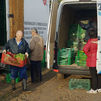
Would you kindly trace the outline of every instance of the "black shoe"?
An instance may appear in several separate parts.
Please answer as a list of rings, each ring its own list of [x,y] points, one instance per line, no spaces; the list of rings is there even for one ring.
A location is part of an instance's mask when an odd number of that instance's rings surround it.
[[[35,82],[39,83],[43,80],[38,80],[40,79],[36,80]]]
[[[13,91],[17,90],[15,89],[17,88],[12,88]]]

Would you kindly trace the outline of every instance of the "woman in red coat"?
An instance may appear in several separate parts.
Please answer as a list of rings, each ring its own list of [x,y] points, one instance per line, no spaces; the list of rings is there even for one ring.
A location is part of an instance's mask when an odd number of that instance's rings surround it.
[[[89,30],[89,34],[90,38],[87,43],[84,47],[83,50],[84,52],[87,56],[87,61],[86,59],[87,65],[89,68],[92,80],[91,78],[91,90],[88,91],[88,93],[94,93],[101,92],[101,75],[98,75],[96,69],[96,65],[97,51],[97,41],[98,41],[97,37],[97,33],[94,29],[90,28]]]

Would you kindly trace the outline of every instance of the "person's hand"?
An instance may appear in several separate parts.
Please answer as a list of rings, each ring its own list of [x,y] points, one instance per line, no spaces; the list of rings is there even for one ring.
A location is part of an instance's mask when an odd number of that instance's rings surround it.
[[[2,52],[6,54],[6,50],[2,50],[4,51]]]
[[[25,56],[28,58],[29,55],[26,51]]]

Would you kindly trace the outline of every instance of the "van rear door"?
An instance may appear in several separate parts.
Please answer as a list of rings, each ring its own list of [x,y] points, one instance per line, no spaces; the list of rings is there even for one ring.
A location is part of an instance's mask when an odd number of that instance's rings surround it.
[[[47,67],[49,70],[51,66],[52,68],[54,57],[54,43],[55,37],[56,23],[57,14],[58,4],[59,4],[58,0],[52,0],[51,3],[51,11],[50,9],[51,12],[50,13],[48,27],[48,40],[46,45],[47,57]],[[50,54],[51,54],[51,55],[50,56]]]
[[[100,29],[101,25],[101,0],[98,0],[97,3],[97,19],[98,29],[97,33],[98,31],[98,45],[97,58],[97,71],[98,73],[101,72],[101,27]]]

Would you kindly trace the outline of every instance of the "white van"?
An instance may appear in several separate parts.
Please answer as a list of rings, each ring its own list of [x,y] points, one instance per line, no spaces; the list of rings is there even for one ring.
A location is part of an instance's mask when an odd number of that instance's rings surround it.
[[[76,23],[80,22],[78,21],[83,19],[88,20],[88,18],[92,18],[93,16],[97,17],[97,13],[96,0],[64,0],[60,2],[60,4],[55,0],[56,1],[52,2],[52,12],[50,16],[50,20],[48,30],[49,30],[48,35],[47,50],[47,67],[49,68],[53,68],[54,71],[63,74],[76,74],[85,75],[89,75],[89,68],[85,66],[78,66],[78,65],[74,63],[70,65],[58,65],[58,59],[57,61],[58,55],[58,53],[59,49],[66,48],[68,48],[67,45],[68,40],[70,24],[71,25],[75,23]]]

